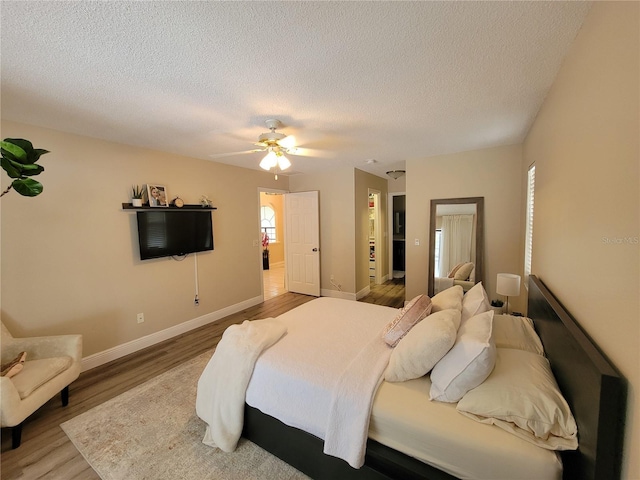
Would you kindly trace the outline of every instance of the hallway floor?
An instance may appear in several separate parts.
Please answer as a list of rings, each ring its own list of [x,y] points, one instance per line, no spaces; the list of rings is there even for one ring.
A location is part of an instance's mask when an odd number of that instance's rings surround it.
[[[269,270],[263,270],[264,301],[283,294],[288,291],[285,287],[284,262],[279,264],[271,265]]]
[[[359,300],[363,302],[380,304],[390,306],[396,308],[400,308],[404,305],[405,295],[405,281],[404,275],[399,278],[395,278],[379,285],[372,282],[370,293]],[[270,265],[270,270],[263,270],[263,279],[264,297],[265,301],[288,292],[285,286],[285,278],[284,263],[274,265]]]

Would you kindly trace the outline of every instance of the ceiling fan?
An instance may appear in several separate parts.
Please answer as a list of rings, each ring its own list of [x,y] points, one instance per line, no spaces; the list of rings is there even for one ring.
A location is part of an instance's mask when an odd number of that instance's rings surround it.
[[[298,155],[306,155],[303,151],[295,145],[295,138],[276,131],[282,124],[279,119],[270,119],[265,122],[270,131],[260,135],[255,145],[261,148],[237,152],[209,155],[213,158],[217,158],[236,155],[260,152],[266,152],[266,155],[259,164],[261,168],[267,171],[274,167],[278,170],[283,171],[290,167],[291,163],[285,154]]]

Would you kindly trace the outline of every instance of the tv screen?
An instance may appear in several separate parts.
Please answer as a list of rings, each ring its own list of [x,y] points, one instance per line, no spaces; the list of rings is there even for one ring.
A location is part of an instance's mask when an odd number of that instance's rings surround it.
[[[160,210],[156,211],[137,211],[138,232],[141,260],[205,251],[214,249],[213,238],[212,217],[210,211],[195,211]]]

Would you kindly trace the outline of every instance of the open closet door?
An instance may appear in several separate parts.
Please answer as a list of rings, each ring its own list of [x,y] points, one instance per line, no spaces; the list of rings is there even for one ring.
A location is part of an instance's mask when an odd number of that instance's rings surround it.
[[[316,296],[320,296],[320,273],[319,268],[320,262],[319,239],[319,212],[318,191],[285,194],[285,236],[287,287],[287,291]]]

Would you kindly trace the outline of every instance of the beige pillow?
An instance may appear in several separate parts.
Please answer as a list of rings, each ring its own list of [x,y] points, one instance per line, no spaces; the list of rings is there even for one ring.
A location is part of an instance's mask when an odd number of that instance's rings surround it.
[[[495,365],[496,349],[492,339],[492,327],[493,311],[489,311],[470,318],[460,326],[455,344],[451,349],[434,367],[431,373],[431,383],[430,396],[431,400],[454,403],[458,401],[470,390],[478,386],[489,376]]]
[[[463,281],[468,279],[471,273],[474,268],[474,264],[470,262],[466,263],[459,268],[455,273],[453,278],[456,280],[461,280]]]
[[[70,367],[74,360],[68,356],[54,357],[29,361],[25,362],[23,372],[12,380],[21,399],[28,397],[37,389]]]
[[[497,348],[509,348],[527,351],[541,355],[545,355],[542,343],[534,327],[533,322],[530,318],[507,315],[494,315],[493,335]]]
[[[461,321],[463,322],[472,317],[481,313],[491,310],[491,305],[487,294],[481,282],[479,282],[470,289],[462,298],[462,312]]]
[[[452,268],[448,275],[448,278],[454,278],[455,275],[458,269],[464,265],[464,262],[460,263],[459,263]]]
[[[496,366],[492,374],[479,386],[468,392],[457,405],[457,410],[476,421],[497,426],[531,443],[550,450],[574,450],[578,447],[577,434],[577,425],[568,405],[561,393],[551,371],[548,360],[544,357],[533,353],[514,349],[498,349]]]
[[[398,343],[414,325],[431,313],[432,305],[431,299],[426,295],[421,294],[413,298],[385,328],[382,333],[383,340],[390,346],[395,347]]]
[[[0,376],[10,378],[18,374],[23,370],[26,359],[27,353],[23,351],[24,352],[20,352],[16,358],[6,364],[1,365],[0,370]]]
[[[391,354],[389,364],[385,372],[385,380],[391,382],[401,382],[421,377],[427,374],[440,359],[448,352],[455,342],[457,330],[456,326],[460,321],[460,311],[453,309],[438,312],[430,315],[414,326],[398,344]]]
[[[464,293],[463,288],[458,285],[446,289],[435,295],[431,300],[433,305],[432,310],[433,313],[443,310],[452,309],[456,309],[462,312],[462,301]]]

